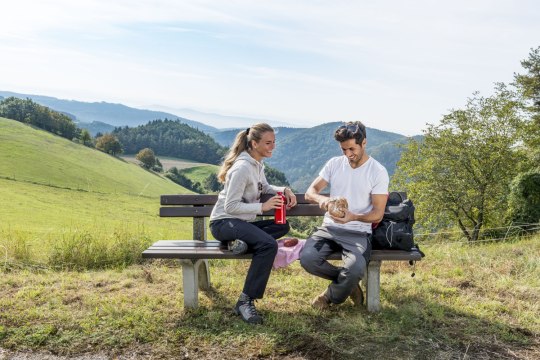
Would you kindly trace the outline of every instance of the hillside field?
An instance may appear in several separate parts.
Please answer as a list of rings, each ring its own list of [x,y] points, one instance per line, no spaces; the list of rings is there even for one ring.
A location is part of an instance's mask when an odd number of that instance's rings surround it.
[[[92,240],[105,243],[111,239],[118,241],[133,242],[141,249],[157,239],[173,239],[188,236],[185,224],[190,223],[187,219],[171,219],[159,218],[159,195],[191,192],[165,178],[145,170],[138,166],[15,121],[1,118],[0,123],[0,180],[0,246],[4,248],[7,258],[16,262],[48,263],[53,248],[63,242],[82,242]]]
[[[540,236],[528,239],[471,246],[459,243],[440,243],[423,246],[427,257],[414,267],[415,277],[411,277],[412,269],[407,264],[386,262],[381,269],[382,312],[375,314],[353,308],[351,301],[325,312],[314,311],[310,306],[311,299],[326,287],[327,281],[310,276],[297,263],[272,272],[265,296],[256,303],[266,320],[263,326],[251,326],[244,323],[233,313],[232,308],[240,292],[249,261],[211,261],[212,290],[200,293],[200,309],[183,310],[182,278],[180,268],[176,263],[158,260],[121,269],[76,272],[26,268],[4,271],[0,280],[0,348],[10,349],[9,354],[52,354],[73,356],[95,354],[105,358],[140,359],[284,359],[293,360],[336,359],[538,359],[540,355],[540,323],[539,270]]]
[[[180,173],[184,175],[193,182],[197,182],[202,183],[207,177],[213,173],[216,175],[220,167],[216,165],[207,164],[205,165],[192,167],[181,169]]]
[[[403,262],[384,262],[381,271],[381,312],[376,314],[352,307],[351,301],[322,313],[310,307],[310,301],[328,285],[327,281],[307,274],[297,262],[286,268],[273,271],[264,297],[256,303],[266,321],[263,326],[250,326],[242,321],[231,311],[242,288],[249,261],[235,260],[210,260],[212,290],[200,293],[200,309],[190,311],[183,308],[182,275],[179,262],[163,260],[143,261],[140,253],[150,244],[159,239],[190,239],[192,232],[192,220],[158,218],[159,194],[190,193],[162,176],[144,170],[138,166],[11,120],[0,119],[0,296],[0,358],[65,360],[64,356],[88,359],[276,359],[299,360],[332,359],[540,359],[540,235],[474,244],[440,239],[424,240],[419,244],[427,256],[413,267]],[[210,165],[183,169],[195,178],[203,178],[216,169]]]
[[[157,197],[165,193],[179,193],[186,190],[167,179],[146,171],[137,166],[91,148],[86,147],[16,121],[0,118],[0,154],[4,154],[0,160],[0,177],[76,190],[84,190],[89,192],[110,193],[119,193]]]
[[[162,157],[158,155],[155,157],[159,158],[159,159],[163,166],[164,172],[171,168],[175,167],[180,170],[198,166],[203,166],[207,165],[207,164],[184,159],[179,159],[171,157]],[[122,155],[121,158],[129,162],[136,164],[139,162],[135,159],[135,155]]]

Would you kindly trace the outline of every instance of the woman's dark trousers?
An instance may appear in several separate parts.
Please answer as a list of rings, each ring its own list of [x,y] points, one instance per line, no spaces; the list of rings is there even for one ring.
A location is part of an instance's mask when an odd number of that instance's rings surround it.
[[[210,229],[213,237],[223,242],[227,242],[237,239],[244,241],[248,246],[248,251],[253,253],[253,257],[245,281],[243,292],[250,297],[256,299],[262,298],[270,275],[278,247],[276,240],[289,232],[289,224],[275,224],[273,220],[265,220],[250,222],[233,218],[226,219],[217,220],[210,222]]]

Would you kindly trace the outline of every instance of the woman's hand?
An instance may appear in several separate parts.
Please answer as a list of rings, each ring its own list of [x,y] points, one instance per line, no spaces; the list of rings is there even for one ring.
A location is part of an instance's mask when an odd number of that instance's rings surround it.
[[[277,209],[284,205],[284,201],[283,201],[281,196],[275,195],[262,204],[262,208],[263,212],[268,211],[272,209]]]
[[[286,208],[289,209],[297,205],[297,200],[295,195],[290,188],[285,188],[284,194],[287,200],[287,204]]]

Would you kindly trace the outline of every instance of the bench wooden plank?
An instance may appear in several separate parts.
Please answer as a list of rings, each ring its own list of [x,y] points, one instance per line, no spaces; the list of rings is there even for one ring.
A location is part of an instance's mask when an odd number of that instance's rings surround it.
[[[218,195],[162,195],[160,199],[161,201],[161,205],[189,205],[193,206],[204,205],[215,205],[216,201],[217,201]]]
[[[171,240],[162,240],[155,243],[142,253],[142,258],[158,258],[207,259],[250,259],[252,254],[245,254],[237,257],[218,241],[193,241]],[[384,250],[373,250],[371,256],[371,260],[378,261],[405,261],[409,260],[416,261],[421,260],[421,255],[418,251]],[[342,258],[340,252],[331,255],[330,259],[338,260]]]
[[[161,205],[188,205],[193,206],[210,205],[214,206],[217,201],[218,195],[201,194],[195,195],[186,195],[176,194],[174,195],[163,195],[160,197]],[[296,194],[296,199],[298,204],[311,204],[305,198],[305,194]],[[267,201],[267,200],[274,195],[268,194],[263,194],[261,197],[261,202]]]
[[[160,217],[209,217],[214,206],[195,206],[187,207],[176,206],[174,207],[160,207]],[[319,206],[314,204],[301,204],[287,210],[287,216],[324,216],[325,211],[319,208]],[[263,212],[262,216],[274,216],[274,210]]]

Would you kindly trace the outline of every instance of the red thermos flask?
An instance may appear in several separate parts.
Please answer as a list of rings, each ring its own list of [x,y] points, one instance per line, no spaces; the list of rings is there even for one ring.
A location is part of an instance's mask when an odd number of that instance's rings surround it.
[[[275,210],[275,223],[278,224],[285,224],[286,222],[286,198],[283,194],[282,192],[277,192],[277,195],[281,197],[283,201],[283,205],[279,208]]]

